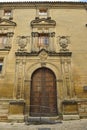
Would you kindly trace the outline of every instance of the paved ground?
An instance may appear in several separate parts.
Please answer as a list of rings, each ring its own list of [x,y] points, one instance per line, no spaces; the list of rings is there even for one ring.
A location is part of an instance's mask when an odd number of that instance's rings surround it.
[[[83,119],[79,120],[75,120],[69,121],[64,121],[61,123],[49,125],[48,124],[42,125],[25,125],[25,123],[0,123],[0,130],[87,130],[87,119]]]

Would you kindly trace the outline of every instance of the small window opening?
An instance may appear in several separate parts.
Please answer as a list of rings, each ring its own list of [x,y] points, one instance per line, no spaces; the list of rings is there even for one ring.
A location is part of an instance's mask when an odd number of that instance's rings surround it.
[[[11,16],[11,10],[4,10],[4,16]]]
[[[39,33],[39,38],[38,36],[39,39],[38,44],[39,48],[41,45],[42,47],[50,45],[49,44],[49,34],[47,33]]]
[[[47,9],[46,9],[42,8],[44,9],[39,9],[39,16],[47,16]]]
[[[0,74],[2,72],[3,64],[3,59],[0,59]]]

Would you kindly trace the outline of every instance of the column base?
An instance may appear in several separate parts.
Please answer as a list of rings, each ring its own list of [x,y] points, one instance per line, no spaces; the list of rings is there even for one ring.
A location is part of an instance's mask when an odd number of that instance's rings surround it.
[[[24,122],[24,115],[9,115],[8,118],[8,122],[15,122],[20,123]]]
[[[79,115],[63,115],[63,120],[79,120],[80,119]]]

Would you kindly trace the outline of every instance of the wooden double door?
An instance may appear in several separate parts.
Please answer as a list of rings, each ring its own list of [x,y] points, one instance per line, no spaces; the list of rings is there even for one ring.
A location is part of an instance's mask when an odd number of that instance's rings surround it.
[[[31,84],[30,99],[30,115],[33,116],[56,116],[57,114],[57,98],[56,83],[56,78],[53,72],[49,69],[44,67],[45,68],[40,68],[35,71],[32,75],[31,80]]]

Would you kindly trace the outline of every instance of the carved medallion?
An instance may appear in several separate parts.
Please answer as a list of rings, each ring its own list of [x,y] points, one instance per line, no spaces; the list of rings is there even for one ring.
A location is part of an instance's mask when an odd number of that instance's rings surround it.
[[[70,51],[67,49],[69,42],[69,40],[67,36],[63,36],[59,37],[59,43],[61,48],[60,51]]]
[[[46,60],[48,55],[46,51],[44,50],[42,50],[40,54],[39,55],[39,56],[41,60],[41,61],[45,61]]]
[[[26,51],[26,49],[25,48],[28,42],[29,37],[27,36],[18,36],[18,44],[20,48],[20,49],[17,50],[20,51]]]

